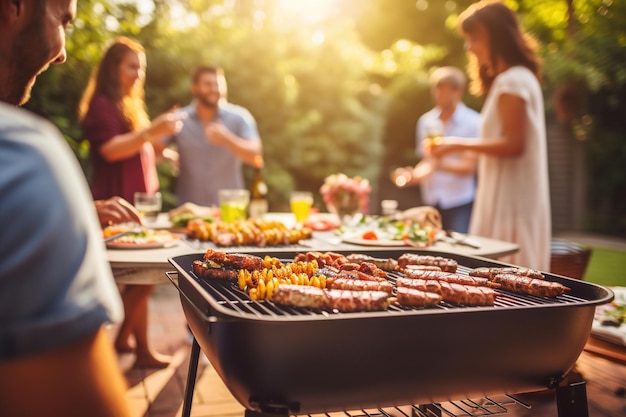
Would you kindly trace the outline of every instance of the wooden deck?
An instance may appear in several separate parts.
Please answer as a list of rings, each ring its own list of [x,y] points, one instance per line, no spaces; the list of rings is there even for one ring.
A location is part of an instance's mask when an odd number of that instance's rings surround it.
[[[173,355],[174,360],[169,367],[161,370],[140,370],[130,369],[133,359],[132,354],[119,355],[119,364],[127,377],[129,386],[127,395],[134,417],[177,417],[182,415],[182,406],[191,345],[177,291],[172,285],[160,285],[155,291],[150,302],[150,337],[154,346],[159,352]],[[590,417],[617,417],[626,415],[626,361],[619,362],[584,350],[577,362],[572,380],[580,374],[586,383]],[[244,417],[244,409],[229,393],[205,357],[201,354],[201,358],[191,415],[195,417]],[[507,416],[528,417],[558,416],[554,391],[517,395],[525,403],[531,405],[531,409],[515,404],[507,407]],[[366,416],[411,416],[411,410],[393,409],[386,414],[357,412],[351,415]],[[487,415],[475,408],[472,415]],[[343,413],[333,413],[332,416],[347,416]],[[594,351],[602,354],[602,345]],[[110,328],[111,336],[115,334],[116,328]],[[455,415],[469,415],[457,410]]]

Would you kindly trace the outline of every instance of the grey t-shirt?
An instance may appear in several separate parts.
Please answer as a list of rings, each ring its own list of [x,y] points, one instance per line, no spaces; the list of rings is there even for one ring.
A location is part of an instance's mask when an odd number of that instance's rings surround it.
[[[179,174],[177,180],[176,191],[178,199],[178,204],[189,202],[204,206],[218,205],[218,190],[223,189],[240,189],[245,187],[242,171],[242,161],[228,148],[210,143],[205,138],[204,127],[197,115],[195,102],[179,111],[187,113],[181,131],[176,135],[164,139],[164,144],[175,143],[179,156]],[[214,120],[219,120],[234,134],[244,139],[259,138],[256,122],[249,111],[242,107],[229,103],[221,103]]]
[[[23,110],[0,104],[0,240],[0,361],[34,355],[69,344],[96,332],[102,324],[123,319],[123,311],[119,294],[112,277],[94,207],[85,178],[74,156],[65,141],[51,124]]]

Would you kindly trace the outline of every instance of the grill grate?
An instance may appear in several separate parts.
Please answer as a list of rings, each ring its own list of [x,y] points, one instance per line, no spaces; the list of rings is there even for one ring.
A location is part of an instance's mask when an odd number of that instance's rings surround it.
[[[257,301],[250,299],[246,293],[238,288],[234,283],[227,283],[211,284],[197,277],[193,272],[189,271],[190,275],[199,282],[202,286],[217,302],[221,306],[236,314],[251,315],[260,318],[276,318],[287,319],[291,317],[295,319],[307,316],[322,317],[338,316],[342,314],[355,314],[326,311],[308,308],[301,308],[278,305],[267,301]],[[554,298],[540,297],[530,295],[513,293],[505,290],[495,289],[498,294],[493,307],[474,307],[462,306],[441,302],[435,306],[427,308],[409,307],[394,305],[390,305],[386,313],[391,314],[396,314],[408,311],[458,310],[465,309],[490,308],[500,309],[504,308],[527,307],[546,305],[574,304],[588,301],[567,293]],[[467,276],[472,269],[460,265],[457,270],[458,274]],[[402,275],[398,273],[388,273],[388,280],[394,284]],[[289,262],[287,259],[282,262]]]
[[[376,409],[345,411],[333,413],[306,415],[309,417],[471,417],[504,415],[508,413],[508,407],[520,406],[526,409],[531,409],[531,406],[512,396],[508,395],[502,395],[495,397],[487,397],[472,400],[468,399],[437,404],[401,406],[395,407],[389,407],[382,409]]]

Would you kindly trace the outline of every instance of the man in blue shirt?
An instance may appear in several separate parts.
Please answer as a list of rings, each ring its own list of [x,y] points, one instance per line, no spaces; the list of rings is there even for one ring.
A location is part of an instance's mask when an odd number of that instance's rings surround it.
[[[466,80],[465,74],[459,69],[454,67],[440,67],[432,73],[430,80],[435,107],[420,117],[417,123],[416,134],[416,152],[423,159],[414,167],[399,168],[392,175],[392,180],[397,186],[420,185],[421,196],[423,204],[435,207],[441,212],[443,228],[465,233],[468,231],[475,190],[475,175],[477,164],[477,156],[472,153],[454,154],[438,159],[429,154],[429,141],[444,136],[452,136],[474,140],[479,137],[480,114],[464,105],[461,101],[465,90]]]
[[[66,58],[64,32],[76,14],[76,0],[0,0],[0,102],[0,143],[0,305],[0,416],[76,416],[121,417],[131,415],[125,397],[125,382],[119,368],[104,324],[121,320],[123,314],[122,305],[106,257],[100,228],[87,183],[76,159],[61,135],[51,124],[14,106],[25,103],[37,75],[50,65],[63,63]],[[105,222],[118,218],[121,213],[108,211],[109,216],[101,219]],[[110,207],[103,201],[101,208]]]
[[[187,113],[181,130],[178,134],[162,139],[163,147],[173,144],[177,146],[179,171],[176,192],[179,204],[189,202],[203,206],[218,205],[218,190],[223,189],[244,189],[245,185],[242,170],[242,163],[253,165],[256,156],[261,155],[262,145],[255,120],[248,110],[242,107],[226,102],[226,83],[223,72],[220,68],[209,66],[200,66],[193,72],[191,90],[195,100],[188,106],[179,111]]]

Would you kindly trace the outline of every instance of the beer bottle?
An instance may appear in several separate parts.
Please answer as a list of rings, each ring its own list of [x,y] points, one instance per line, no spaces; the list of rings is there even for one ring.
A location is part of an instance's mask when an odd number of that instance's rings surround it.
[[[250,193],[249,214],[250,218],[261,219],[268,210],[268,203],[267,198],[268,188],[263,179],[262,171],[264,163],[262,155],[257,155],[254,160],[254,173],[253,180],[250,187]]]

